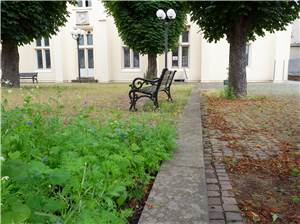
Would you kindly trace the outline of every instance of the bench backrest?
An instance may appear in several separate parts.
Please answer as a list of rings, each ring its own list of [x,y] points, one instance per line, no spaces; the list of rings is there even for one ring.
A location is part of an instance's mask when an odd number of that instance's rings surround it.
[[[168,69],[166,68],[165,67],[162,71],[161,75],[158,80],[156,91],[157,93],[161,87],[162,83],[165,78],[166,75],[167,77]]]
[[[22,77],[30,77],[37,76],[37,73],[19,73],[19,76]]]
[[[171,86],[174,76],[176,72],[176,70],[174,71],[170,71],[167,69],[165,67],[162,71],[162,73],[159,79],[158,80],[156,88],[154,92],[158,93],[158,91],[169,88]]]
[[[176,69],[175,71],[171,71],[167,70],[163,75],[162,73],[161,79],[160,77],[161,81],[160,89],[166,89],[170,88],[171,85],[176,72]]]

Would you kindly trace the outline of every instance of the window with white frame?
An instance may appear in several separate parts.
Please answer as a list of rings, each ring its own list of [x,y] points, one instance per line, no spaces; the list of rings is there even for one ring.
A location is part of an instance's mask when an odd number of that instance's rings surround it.
[[[37,68],[40,69],[51,69],[51,62],[50,47],[49,38],[39,38],[41,39],[36,39],[36,48],[35,46],[36,56]]]
[[[140,66],[140,57],[139,53],[134,51],[128,47],[124,46],[122,49],[123,55],[123,68],[139,68]]]
[[[84,35],[80,35],[79,42],[79,47],[78,51],[79,57],[79,63],[80,69],[84,70],[87,69],[94,69],[94,60],[93,41],[93,36],[92,32],[88,32],[88,33]]]
[[[77,2],[77,6],[80,7],[91,7],[92,5],[92,4],[91,0],[78,0]]]
[[[188,26],[186,30],[182,33],[179,39],[178,47],[172,51],[172,67],[177,68],[185,68],[189,67],[189,49],[190,45],[189,41],[190,35],[190,27]]]

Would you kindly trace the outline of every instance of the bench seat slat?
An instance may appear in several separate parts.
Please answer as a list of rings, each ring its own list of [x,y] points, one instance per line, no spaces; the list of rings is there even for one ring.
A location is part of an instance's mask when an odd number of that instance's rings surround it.
[[[20,80],[21,79],[32,79],[33,83],[36,82],[38,82],[37,75],[39,74],[36,72],[26,72],[24,73],[19,73]]]

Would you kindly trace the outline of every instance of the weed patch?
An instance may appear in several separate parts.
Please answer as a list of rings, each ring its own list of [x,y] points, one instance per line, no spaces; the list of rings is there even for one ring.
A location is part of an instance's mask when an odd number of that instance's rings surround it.
[[[90,223],[104,223],[125,224],[134,211],[130,204],[134,201],[142,199],[145,188],[153,179],[152,175],[159,170],[161,161],[169,159],[171,152],[175,147],[175,122],[170,119],[159,119],[160,114],[140,114],[140,116],[123,116],[123,112],[115,111],[111,119],[106,115],[106,120],[91,119],[91,115],[94,111],[94,107],[85,107],[73,116],[64,117],[59,108],[64,106],[58,102],[56,107],[43,103],[32,103],[30,97],[26,97],[23,106],[7,108],[2,104],[2,125],[1,129],[2,153],[1,159],[2,171],[1,185],[2,205],[2,223]],[[166,110],[171,110],[169,105]],[[172,111],[173,114],[180,111]]]

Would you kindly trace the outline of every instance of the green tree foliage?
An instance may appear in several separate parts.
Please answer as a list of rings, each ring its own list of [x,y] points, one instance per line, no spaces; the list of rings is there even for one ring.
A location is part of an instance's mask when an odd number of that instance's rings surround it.
[[[187,10],[187,6],[185,2],[175,1],[155,1],[109,1],[105,2],[105,6],[108,12],[113,16],[120,36],[126,45],[136,51],[142,54],[148,54],[148,74],[153,76],[156,72],[156,55],[164,52],[164,40],[165,24],[156,17],[156,12],[158,9],[162,9],[166,12],[170,8],[174,9],[176,13],[176,19],[169,23],[168,46],[169,49],[174,48],[178,42],[178,39],[185,26]]]
[[[286,26],[299,16],[300,4],[295,1],[280,1],[230,2],[222,2],[205,1],[201,2],[190,2],[191,15],[191,19],[198,24],[203,32],[205,38],[210,42],[217,41],[225,36],[230,44],[229,75],[229,85],[233,88],[234,92],[237,97],[246,95],[247,91],[246,72],[246,46],[247,42],[255,40],[257,36],[264,36],[267,31],[272,33],[279,30],[285,30]]]
[[[46,37],[56,34],[60,26],[64,25],[67,20],[68,13],[67,10],[67,3],[69,2],[73,3],[73,1],[5,1],[1,3],[1,30],[2,52],[1,62],[2,68],[2,80],[4,79],[10,81],[11,85],[17,87],[19,86],[19,68],[18,70],[19,63],[18,46],[20,45],[27,44],[37,38]]]

